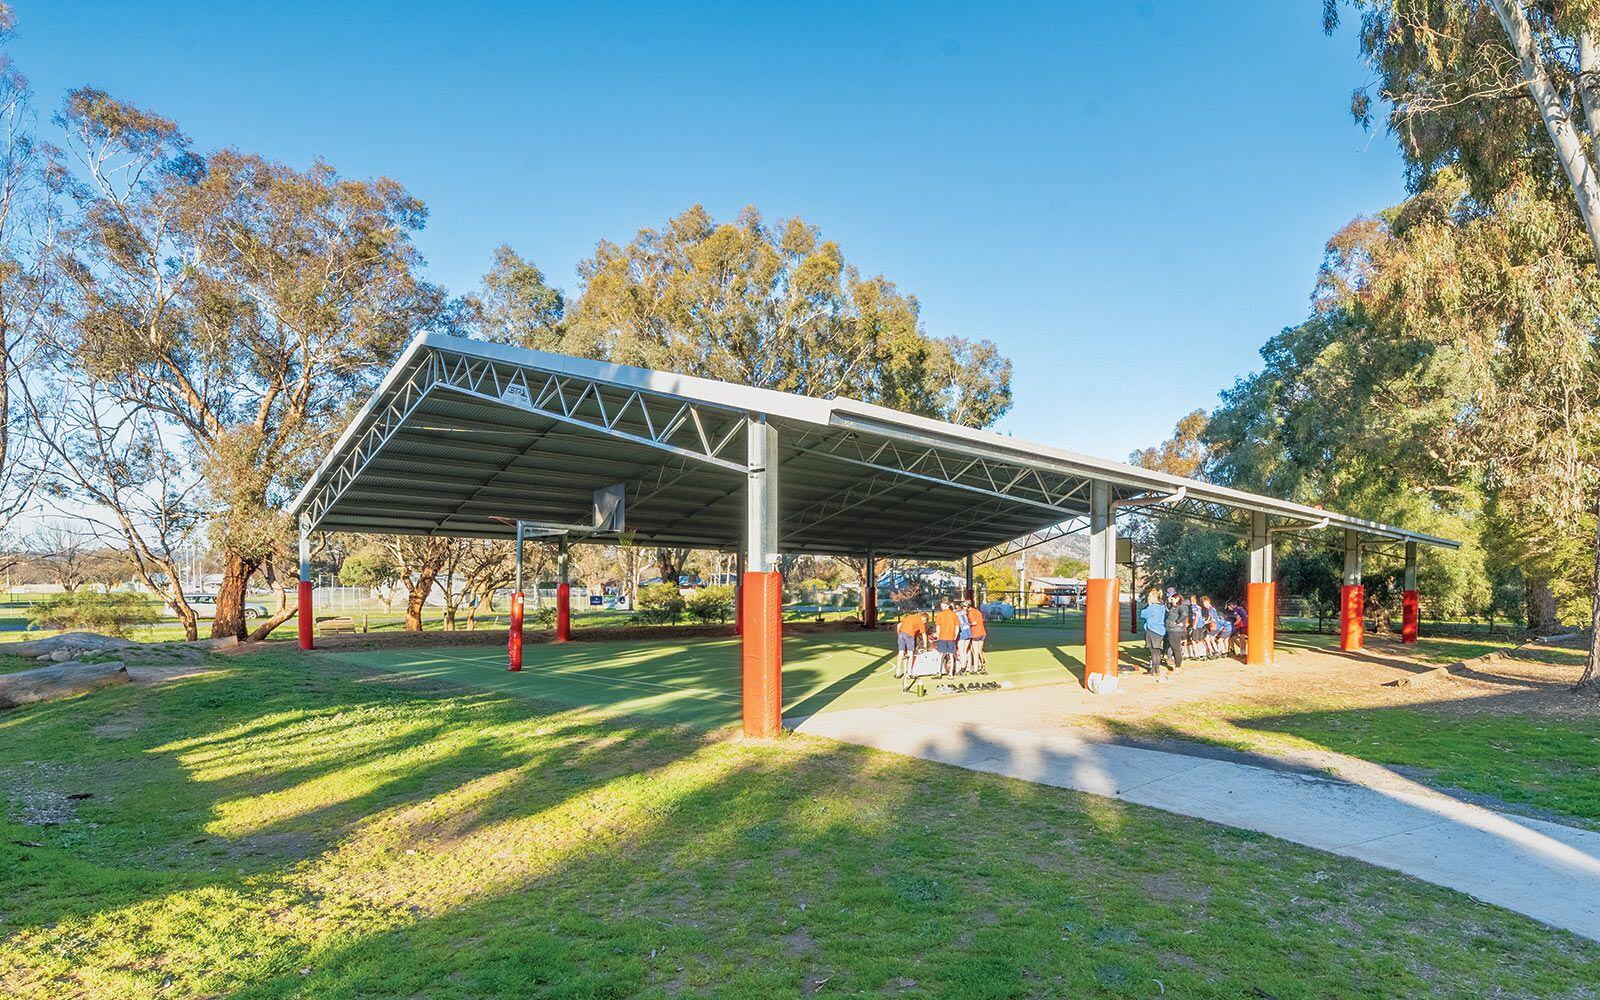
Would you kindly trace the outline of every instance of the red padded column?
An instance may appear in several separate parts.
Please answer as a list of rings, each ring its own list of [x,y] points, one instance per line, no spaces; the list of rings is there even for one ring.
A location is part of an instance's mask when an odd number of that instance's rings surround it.
[[[298,603],[297,618],[299,649],[311,651],[314,647],[314,631],[312,585],[310,581],[300,580],[298,587]]]
[[[1418,639],[1419,609],[1419,592],[1413,589],[1403,591],[1401,639],[1402,643],[1416,643]]]
[[[511,616],[508,641],[509,670],[513,672],[522,670],[523,660],[524,595],[520,590],[511,595]]]
[[[561,642],[570,641],[570,584],[566,582],[560,582],[557,587],[556,597],[557,607],[555,642]]]

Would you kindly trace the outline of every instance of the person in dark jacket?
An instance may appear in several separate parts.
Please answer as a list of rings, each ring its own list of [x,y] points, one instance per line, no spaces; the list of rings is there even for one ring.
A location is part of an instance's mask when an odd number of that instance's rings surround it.
[[[1189,639],[1189,631],[1192,608],[1178,593],[1172,591],[1167,597],[1164,640],[1166,650],[1172,661],[1172,670],[1174,674],[1182,665],[1185,647]]]

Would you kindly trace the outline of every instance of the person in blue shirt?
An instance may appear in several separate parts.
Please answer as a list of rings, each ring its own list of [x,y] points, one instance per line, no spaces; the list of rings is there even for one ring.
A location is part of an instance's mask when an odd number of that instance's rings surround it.
[[[971,645],[971,625],[963,609],[957,601],[956,613],[957,617],[957,663],[956,673],[966,673],[971,672],[974,666]]]
[[[1166,634],[1166,609],[1160,589],[1152,588],[1147,592],[1147,601],[1141,612],[1145,639],[1150,660],[1146,672],[1155,676],[1158,682],[1163,681],[1162,666],[1162,658]]]

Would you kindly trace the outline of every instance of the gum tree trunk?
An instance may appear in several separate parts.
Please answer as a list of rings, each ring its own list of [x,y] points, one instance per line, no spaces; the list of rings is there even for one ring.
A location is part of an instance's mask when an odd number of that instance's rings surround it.
[[[1600,504],[1596,505],[1595,569],[1593,583],[1596,597],[1592,607],[1590,645],[1584,671],[1573,690],[1588,693],[1600,693]]]
[[[426,600],[433,588],[438,574],[438,566],[426,565],[419,568],[416,582],[410,586],[403,629],[410,632],[422,632],[422,616]]]
[[[236,638],[243,640],[248,638],[244,614],[244,601],[249,581],[259,567],[259,563],[244,559],[237,552],[225,551],[224,556],[224,576],[216,597],[216,612],[211,631],[212,638]]]

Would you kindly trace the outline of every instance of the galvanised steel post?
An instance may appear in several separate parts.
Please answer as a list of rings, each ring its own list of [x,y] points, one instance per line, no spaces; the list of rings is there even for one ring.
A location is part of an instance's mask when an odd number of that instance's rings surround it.
[[[743,581],[745,565],[743,547],[735,554],[734,593],[735,634],[743,636]]]
[[[742,579],[742,711],[744,736],[771,737],[781,733],[781,686],[782,652],[781,618],[782,580],[776,569],[778,552],[779,454],[777,430],[762,415],[746,418],[746,478],[745,569]]]
[[[522,670],[524,604],[523,583],[523,543],[524,529],[523,522],[519,520],[516,524],[515,553],[515,577],[514,590],[511,598],[510,621],[508,636],[508,648],[509,670],[513,672]]]
[[[1362,582],[1362,553],[1360,533],[1353,529],[1345,529],[1345,555],[1343,581],[1341,592],[1340,647],[1345,651],[1357,651],[1363,647],[1364,589]]]
[[[1417,542],[1408,540],[1405,544],[1405,560],[1402,617],[1401,639],[1402,643],[1414,643],[1418,641],[1419,627],[1419,600],[1417,562]]]
[[[875,629],[877,625],[877,578],[875,552],[869,549],[866,555],[865,575],[862,599],[862,626],[867,629]]]
[[[314,648],[313,596],[310,569],[310,537],[304,521],[302,521],[298,544],[299,578],[297,597],[298,601],[297,618],[299,649],[310,650]]]
[[[557,562],[558,566],[556,637],[556,642],[565,642],[570,640],[570,593],[569,570],[569,545],[567,536],[563,535],[558,538]]]
[[[1118,670],[1118,646],[1120,638],[1119,588],[1116,576],[1116,535],[1110,483],[1096,481],[1091,484],[1090,507],[1090,566],[1086,592],[1084,686],[1089,687],[1093,676],[1115,676]]]
[[[975,585],[975,575],[974,558],[973,554],[967,554],[965,561],[965,587],[964,596],[967,601],[974,601],[976,596]]]

